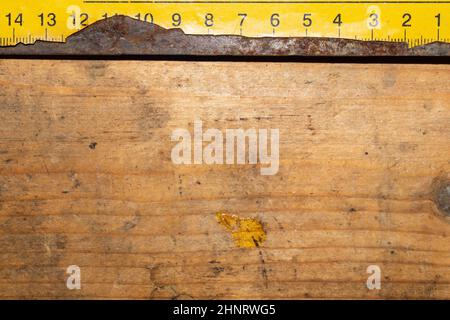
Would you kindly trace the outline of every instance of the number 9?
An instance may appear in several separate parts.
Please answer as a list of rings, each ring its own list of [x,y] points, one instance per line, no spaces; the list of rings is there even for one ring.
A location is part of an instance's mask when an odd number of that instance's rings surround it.
[[[181,24],[182,18],[181,20],[181,15],[178,13],[174,13],[172,16],[172,22],[173,20],[172,25],[175,26],[180,26]]]

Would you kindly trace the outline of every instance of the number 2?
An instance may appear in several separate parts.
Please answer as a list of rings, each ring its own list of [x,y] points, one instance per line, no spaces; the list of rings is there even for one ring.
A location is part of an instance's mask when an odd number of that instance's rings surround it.
[[[403,23],[402,24],[403,27],[411,27],[411,26],[410,22],[412,17],[411,18],[411,14],[407,13],[405,13],[402,18],[404,19]]]

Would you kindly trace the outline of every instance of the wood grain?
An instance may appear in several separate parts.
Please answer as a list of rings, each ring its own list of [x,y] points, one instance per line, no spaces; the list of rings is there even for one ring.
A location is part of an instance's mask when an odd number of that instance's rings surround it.
[[[450,180],[450,65],[393,65],[207,62],[114,61],[1,60],[0,70],[0,298],[256,298],[450,298],[450,219],[436,206],[433,185]],[[280,167],[277,175],[261,176],[258,165],[174,165],[171,160],[171,132],[176,128],[192,128],[194,119],[202,119],[204,128],[280,128]],[[216,222],[217,211],[258,219],[263,224],[267,237],[263,245],[253,248],[238,248],[228,231]],[[368,290],[366,268],[374,263],[382,269],[382,290]],[[66,268],[74,264],[81,267],[81,290],[68,290]]]

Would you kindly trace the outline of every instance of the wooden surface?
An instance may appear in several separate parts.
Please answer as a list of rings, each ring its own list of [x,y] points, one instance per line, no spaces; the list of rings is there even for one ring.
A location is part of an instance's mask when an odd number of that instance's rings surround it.
[[[433,185],[450,177],[450,65],[368,65],[271,63],[128,61],[51,61],[1,60],[0,70],[0,298],[437,298],[450,298],[450,220],[437,208],[433,195]],[[171,132],[176,128],[192,128],[194,119],[202,119],[204,128],[280,128],[280,167],[277,175],[261,176],[258,165],[174,165],[171,160]],[[259,247],[239,249],[228,230],[218,223],[216,215],[219,211],[260,221],[266,234],[265,242]],[[366,268],[373,263],[381,267],[381,290],[368,290]],[[81,267],[81,290],[68,290],[66,269],[70,264]]]

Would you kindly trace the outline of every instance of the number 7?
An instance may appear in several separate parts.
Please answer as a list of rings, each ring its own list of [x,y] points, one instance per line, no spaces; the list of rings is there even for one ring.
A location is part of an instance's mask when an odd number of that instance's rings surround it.
[[[246,19],[247,15],[246,13],[238,13],[238,16],[242,17],[241,18],[240,22],[240,26],[242,27],[245,19]]]

